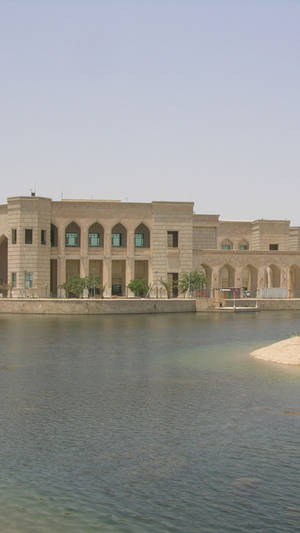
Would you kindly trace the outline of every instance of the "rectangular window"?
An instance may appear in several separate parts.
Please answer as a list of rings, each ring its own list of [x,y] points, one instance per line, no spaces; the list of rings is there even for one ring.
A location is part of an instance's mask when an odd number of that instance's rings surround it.
[[[118,233],[112,233],[112,246],[115,247],[121,247],[122,245],[122,234]]]
[[[30,272],[25,272],[25,288],[32,288],[33,282],[33,274]]]
[[[269,250],[277,250],[279,249],[279,245],[277,244],[270,244],[269,246]]]
[[[46,245],[46,230],[41,230],[41,243],[42,245]]]
[[[168,231],[168,248],[178,248],[178,231]]]
[[[32,244],[33,232],[33,230],[31,229],[25,229],[25,244]]]
[[[144,247],[144,234],[140,233],[136,233],[135,236],[135,247]]]
[[[65,243],[66,247],[78,247],[79,245],[79,236],[77,232],[75,233],[67,232],[65,238]]]
[[[88,238],[88,246],[91,247],[100,247],[101,245],[101,235],[98,233],[89,233]]]
[[[12,244],[16,244],[17,242],[17,229],[12,229],[12,235],[11,233],[12,240]]]
[[[16,286],[17,278],[17,274],[16,272],[12,272],[11,275],[11,282],[12,288],[15,288]]]
[[[248,245],[244,244],[240,244],[239,247],[240,250],[248,250],[249,249]]]

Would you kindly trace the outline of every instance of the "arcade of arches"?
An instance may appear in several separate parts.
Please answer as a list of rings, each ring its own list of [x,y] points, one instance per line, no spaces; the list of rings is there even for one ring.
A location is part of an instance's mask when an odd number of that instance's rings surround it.
[[[254,265],[248,264],[243,267],[236,268],[230,264],[225,264],[219,267],[211,266],[203,262],[198,269],[205,274],[207,282],[206,286],[208,290],[216,288],[230,288],[239,287],[249,292],[252,297],[256,296],[258,288],[277,288],[284,287],[288,289],[288,296],[292,298],[300,298],[300,266],[296,265],[281,268],[275,264],[271,264],[265,267],[257,268]]]

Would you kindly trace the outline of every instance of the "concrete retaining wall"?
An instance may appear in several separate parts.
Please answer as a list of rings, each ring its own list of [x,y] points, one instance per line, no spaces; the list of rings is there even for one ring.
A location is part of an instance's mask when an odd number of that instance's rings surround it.
[[[300,299],[275,299],[270,299],[236,299],[234,304],[238,307],[255,307],[257,301],[257,305],[260,310],[290,310],[288,309],[300,310]],[[226,300],[225,305],[229,307],[233,306],[234,303],[233,300]]]
[[[194,299],[147,299],[143,300],[127,299],[90,299],[86,300],[80,299],[17,299],[19,300],[6,298],[0,300],[0,313],[31,314],[61,314],[84,315],[121,314],[169,313],[188,312],[196,312],[196,303]]]

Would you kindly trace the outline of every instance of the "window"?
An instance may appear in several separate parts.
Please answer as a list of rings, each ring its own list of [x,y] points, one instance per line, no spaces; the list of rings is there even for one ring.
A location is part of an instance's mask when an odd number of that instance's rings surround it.
[[[91,247],[100,247],[101,245],[101,235],[98,233],[89,233],[88,236],[88,246]]]
[[[16,244],[17,242],[17,231],[16,229],[12,229],[12,244]]]
[[[31,272],[25,272],[25,288],[32,288],[33,282],[33,276]]]
[[[249,248],[250,247],[246,244],[240,244],[239,246],[239,250],[248,250]]]
[[[168,248],[177,248],[178,246],[178,231],[168,231]]]
[[[221,249],[225,250],[229,250],[233,249],[233,244],[229,239],[225,239],[221,244]]]
[[[12,272],[11,275],[11,284],[12,288],[15,288],[16,286],[17,278],[17,274],[16,272]]]
[[[122,245],[122,234],[120,233],[112,233],[112,246],[115,247],[121,247]]]
[[[277,250],[279,249],[279,245],[277,244],[270,244],[269,246],[269,250]]]
[[[33,232],[33,230],[31,229],[25,229],[25,244],[32,244]]]
[[[78,247],[79,245],[79,236],[77,232],[66,232],[65,237],[65,246],[68,247]]]
[[[135,233],[135,247],[144,247],[144,234],[142,233]]]
[[[46,245],[46,230],[41,230],[41,243],[42,245]]]

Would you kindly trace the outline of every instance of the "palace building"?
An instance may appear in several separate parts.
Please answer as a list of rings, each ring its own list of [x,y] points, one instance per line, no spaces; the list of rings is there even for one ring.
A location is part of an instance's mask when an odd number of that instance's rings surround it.
[[[258,289],[271,288],[285,288],[289,297],[300,297],[300,227],[291,227],[287,220],[221,221],[218,215],[195,214],[193,202],[165,202],[137,203],[114,201],[80,200],[67,200],[55,201],[34,195],[27,197],[10,197],[6,204],[0,206],[0,285],[9,287],[9,293],[14,297],[49,297],[64,296],[62,285],[71,275],[78,274],[83,277],[90,275],[99,276],[105,288],[104,297],[130,295],[127,286],[130,280],[137,278],[145,278],[152,289],[152,296],[162,287],[160,280],[168,281],[173,287],[173,296],[177,296],[177,282],[179,273],[202,269],[207,277],[208,290],[220,288],[245,288],[255,297]]]

